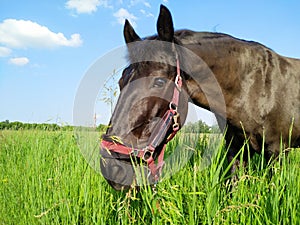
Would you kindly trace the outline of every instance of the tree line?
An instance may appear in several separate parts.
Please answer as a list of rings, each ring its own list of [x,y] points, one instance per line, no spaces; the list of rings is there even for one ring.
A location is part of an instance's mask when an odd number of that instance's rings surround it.
[[[53,124],[45,123],[23,123],[18,121],[10,122],[9,120],[5,120],[5,121],[0,122],[0,130],[30,130],[32,129],[49,131],[66,130],[73,130],[73,127],[68,125],[66,126],[60,126],[57,124],[51,123]]]
[[[57,124],[51,123],[53,124],[45,123],[23,123],[18,121],[12,122],[8,121],[10,120],[7,120],[0,122],[0,130],[34,130],[55,131],[59,131],[57,130],[66,131],[73,131],[75,127],[70,125],[67,125],[61,126]],[[183,126],[182,131],[182,132],[189,133],[220,133],[219,129],[217,125],[210,126],[208,125],[204,122],[200,120],[199,121],[192,123],[193,122],[188,122],[187,124]],[[107,129],[107,125],[100,124],[100,125],[96,127],[96,131],[104,131]]]
[[[11,122],[9,120],[5,120],[5,121],[0,122],[0,130],[35,130],[54,131],[73,131],[75,127],[70,125],[65,125],[61,126],[57,124],[53,123],[25,123],[17,121]],[[95,129],[98,131],[102,131],[106,130],[107,126],[101,124]]]

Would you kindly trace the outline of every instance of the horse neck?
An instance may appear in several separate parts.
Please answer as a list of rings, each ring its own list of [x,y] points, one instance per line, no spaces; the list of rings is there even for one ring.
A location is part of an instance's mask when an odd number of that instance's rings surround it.
[[[193,77],[196,77],[197,82],[193,79],[187,79],[187,91],[193,102],[199,106],[220,114],[226,115],[228,119],[234,118],[237,111],[241,110],[240,106],[244,104],[240,98],[250,88],[249,83],[259,80],[260,85],[255,87],[255,96],[259,98],[259,94],[271,91],[268,80],[276,80],[278,85],[289,83],[290,85],[300,79],[300,60],[280,56],[270,49],[258,43],[240,40],[227,35],[223,35],[209,34],[207,39],[196,35],[192,36],[189,40],[183,40],[182,45],[192,51],[203,60],[211,72],[211,79],[203,79],[203,67],[194,63],[192,67]],[[223,109],[217,108],[223,104],[218,101],[223,99],[225,106]],[[240,105],[236,104],[238,98],[240,101]],[[207,96],[211,96],[210,101],[207,100]],[[245,91],[245,85],[249,88]]]
[[[218,101],[223,98],[227,107],[233,99],[234,94],[240,90],[240,75],[249,73],[251,69],[257,53],[257,49],[264,47],[261,45],[243,41],[225,35],[217,38],[195,40],[188,42],[183,40],[183,46],[187,48],[193,52],[203,60],[211,72],[211,77],[208,79],[203,79],[203,66],[192,66],[192,72],[196,80],[200,81],[200,85],[193,79],[187,79],[187,91],[195,104],[199,106],[215,112],[225,113],[223,109],[218,108],[219,105],[223,105]],[[207,95],[218,96],[214,98],[212,96],[209,102],[207,99]],[[216,80],[219,86],[220,87],[216,87]],[[206,88],[206,92],[202,90]],[[218,95],[223,95],[222,97]]]

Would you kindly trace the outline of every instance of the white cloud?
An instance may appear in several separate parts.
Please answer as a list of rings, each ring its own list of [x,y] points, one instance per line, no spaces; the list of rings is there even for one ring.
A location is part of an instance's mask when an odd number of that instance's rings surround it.
[[[146,10],[141,9],[140,12],[147,17],[154,17],[154,15],[152,13],[148,12],[144,11]]]
[[[68,0],[65,5],[65,6],[67,9],[76,10],[77,14],[81,14],[85,13],[90,14],[94,12],[96,12],[98,7],[101,6],[105,8],[109,8],[113,7],[109,4],[109,0]]]
[[[110,0],[100,0],[99,4],[100,2],[99,6],[101,6],[105,8],[113,8],[113,7],[110,3],[109,5]]]
[[[23,66],[29,63],[29,59],[25,57],[18,57],[16,58],[11,58],[9,61],[10,63],[18,66]]]
[[[144,5],[149,8],[151,8],[151,6],[149,2],[144,2]]]
[[[60,46],[77,47],[83,43],[79,34],[72,34],[70,39],[66,38],[63,33],[55,33],[51,31],[46,27],[39,24],[28,20],[5,19],[0,25],[0,44],[13,48],[52,48]]]
[[[127,11],[126,9],[122,8],[117,11],[117,12],[113,14],[117,19],[118,23],[122,24],[123,25],[125,21],[125,19],[128,19],[134,28],[135,26],[136,28],[136,23],[137,17],[136,17],[132,14]]]
[[[0,57],[6,57],[10,55],[12,51],[10,50],[12,49],[8,49],[10,48],[0,46]]]
[[[151,4],[147,1],[143,0],[130,0],[130,4],[128,5],[129,7],[139,5],[137,4],[142,4],[147,7],[150,8],[151,8]]]
[[[168,3],[168,0],[163,0],[163,3]]]

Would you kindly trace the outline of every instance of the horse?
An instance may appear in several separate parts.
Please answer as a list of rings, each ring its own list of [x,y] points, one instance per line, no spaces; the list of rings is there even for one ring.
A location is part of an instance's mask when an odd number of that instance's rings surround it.
[[[124,37],[127,45],[129,66],[123,70],[122,76],[119,81],[120,95],[110,121],[108,129],[102,138],[101,147],[101,172],[110,185],[117,190],[123,190],[134,187],[135,173],[134,165],[141,162],[148,167],[149,180],[157,183],[163,164],[163,154],[166,144],[184,124],[187,114],[189,101],[196,105],[214,113],[220,128],[225,129],[225,138],[227,150],[227,159],[232,165],[231,170],[232,174],[239,165],[246,165],[249,157],[264,150],[264,156],[268,161],[278,156],[281,147],[296,147],[300,145],[300,60],[281,56],[269,48],[257,42],[242,40],[226,34],[213,32],[197,32],[186,29],[174,31],[173,20],[170,12],[165,6],[161,5],[157,23],[157,34],[141,39],[127,19],[124,28]],[[245,153],[240,157],[236,157],[245,143],[249,143],[249,153]],[[194,60],[195,56],[201,60]]]

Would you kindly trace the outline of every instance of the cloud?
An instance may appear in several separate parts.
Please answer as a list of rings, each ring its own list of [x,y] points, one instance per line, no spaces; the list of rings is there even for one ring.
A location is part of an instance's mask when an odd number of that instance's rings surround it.
[[[117,19],[118,23],[123,25],[125,21],[125,19],[128,19],[134,28],[135,26],[136,28],[136,22],[134,22],[138,19],[133,14],[129,13],[126,9],[122,8],[117,11],[117,12],[113,14]]]
[[[143,4],[145,6],[149,8],[151,8],[151,4],[148,2],[144,0],[130,0],[130,2],[129,6],[135,6],[139,4]]]
[[[70,39],[66,38],[63,33],[55,33],[51,31],[46,27],[39,24],[28,20],[5,19],[0,25],[0,44],[13,48],[52,48],[62,46],[73,47],[77,47],[83,43],[79,34],[72,34]]]
[[[166,0],[163,0],[163,3],[168,3],[170,1]]]
[[[90,14],[94,12],[96,12],[98,7],[101,6],[105,8],[110,8],[113,6],[109,5],[109,0],[68,0],[65,5],[65,6],[67,9],[76,10],[77,14],[81,14],[85,13]]]
[[[149,8],[151,8],[151,6],[149,2],[144,2],[144,5]]]
[[[147,17],[154,17],[154,15],[152,13],[148,12],[144,11],[146,10],[141,9],[140,12]]]
[[[10,48],[0,46],[0,57],[6,57],[10,55],[12,51],[10,50],[12,49],[8,49]]]
[[[9,61],[10,63],[18,66],[23,66],[29,63],[29,59],[25,57],[18,57],[16,58],[11,58]]]

